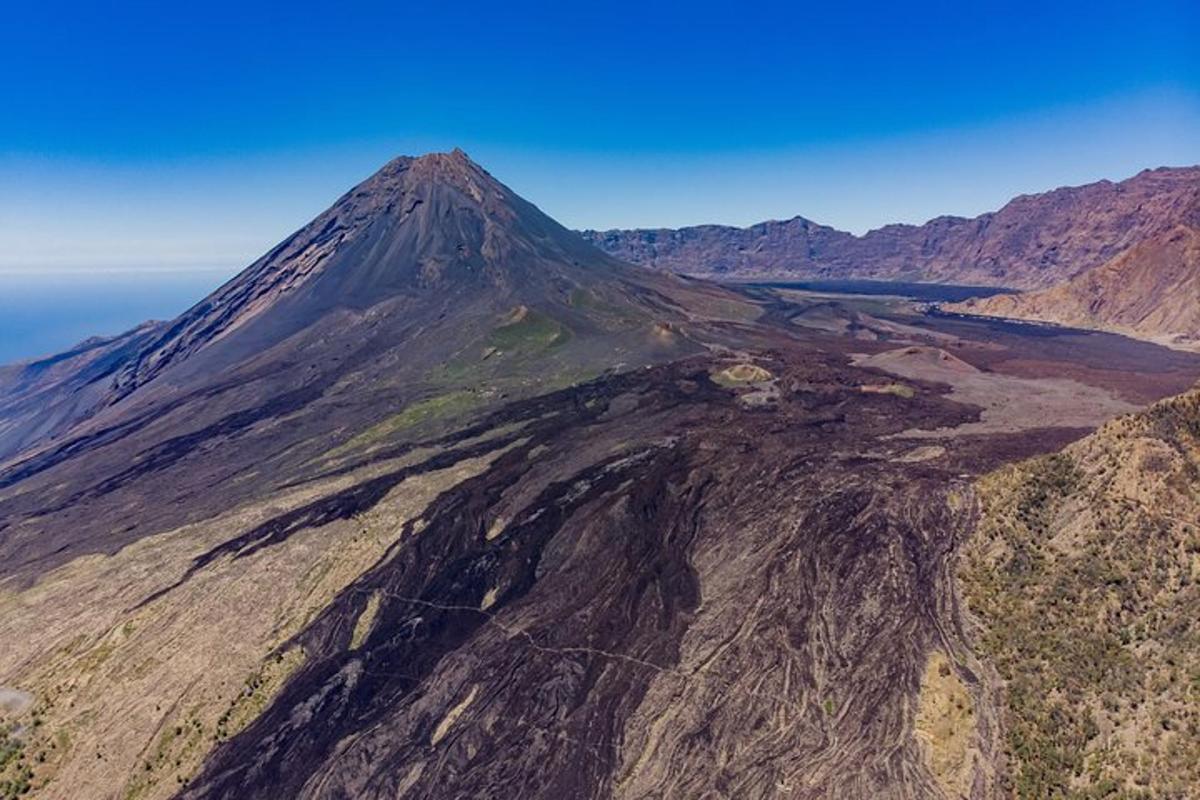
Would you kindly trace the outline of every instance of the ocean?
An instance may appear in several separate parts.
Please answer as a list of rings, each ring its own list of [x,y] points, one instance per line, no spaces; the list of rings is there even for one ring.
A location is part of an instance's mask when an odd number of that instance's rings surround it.
[[[91,336],[118,334],[148,319],[169,319],[184,311],[232,276],[231,270],[202,269],[186,271],[118,271],[99,273],[0,273],[0,364],[31,359],[59,352]]]

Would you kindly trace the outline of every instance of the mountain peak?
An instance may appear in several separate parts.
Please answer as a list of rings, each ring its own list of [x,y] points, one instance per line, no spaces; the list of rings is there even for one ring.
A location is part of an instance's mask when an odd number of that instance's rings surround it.
[[[490,174],[470,158],[466,152],[457,147],[447,152],[431,152],[416,156],[402,155],[393,159],[383,166],[376,175],[396,176],[407,173],[431,179],[452,179],[470,176],[477,178],[485,177],[494,181]]]
[[[506,187],[457,148],[449,152],[395,158],[221,288],[166,327],[150,351],[128,364],[115,380],[122,395],[147,382],[165,368],[221,340],[239,338],[256,344],[279,342],[335,309],[362,311],[384,302],[409,304],[413,320],[430,308],[506,302],[514,297],[531,304],[571,286],[585,285],[628,269],[566,229]]]
[[[391,160],[375,173],[353,189],[331,211],[347,201],[354,202],[369,197],[388,197],[413,191],[419,185],[441,185],[450,186],[466,192],[477,202],[481,201],[485,194],[508,194],[500,183],[459,148],[446,152],[432,152],[418,156],[402,155]]]
[[[448,153],[431,153],[418,157],[411,162],[410,171],[413,178],[418,181],[426,181],[433,184],[445,184],[466,192],[477,202],[482,202],[488,194],[494,199],[512,200],[513,195],[489,173],[476,163],[462,149],[456,148]]]

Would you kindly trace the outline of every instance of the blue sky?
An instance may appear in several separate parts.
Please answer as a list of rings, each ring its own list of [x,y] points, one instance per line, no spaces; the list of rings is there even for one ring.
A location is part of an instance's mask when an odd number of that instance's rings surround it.
[[[9,4],[0,36],[0,271],[233,268],[246,264],[393,155],[462,147],[503,181],[571,227],[657,226],[713,222],[740,224],[798,214],[858,232],[892,221],[920,222],[941,213],[977,214],[1016,194],[1103,178],[1122,179],[1145,167],[1200,162],[1200,9],[1196,2],[1043,3],[639,4],[420,3],[37,3]]]

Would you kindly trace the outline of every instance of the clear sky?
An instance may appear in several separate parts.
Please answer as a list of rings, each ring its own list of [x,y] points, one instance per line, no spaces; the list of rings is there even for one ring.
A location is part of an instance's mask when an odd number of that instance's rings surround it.
[[[891,221],[919,222],[942,213],[973,215],[998,206],[1013,194],[1133,174],[1143,167],[1200,163],[1200,2],[820,3],[414,3],[63,3],[44,0],[6,5],[0,40],[0,271],[235,268],[246,264],[393,155],[462,147],[495,175],[564,223],[574,227],[672,226],[705,222],[741,224],[799,214],[858,233]]]

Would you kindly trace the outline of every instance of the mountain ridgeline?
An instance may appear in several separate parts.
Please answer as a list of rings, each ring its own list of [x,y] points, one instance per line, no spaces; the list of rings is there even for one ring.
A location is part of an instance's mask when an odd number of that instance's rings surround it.
[[[1001,209],[971,219],[944,215],[921,225],[888,225],[858,237],[799,217],[783,221],[768,221],[746,228],[706,225],[676,229],[588,230],[582,236],[618,258],[657,269],[723,279],[863,279],[930,282],[1037,289],[1070,280],[1138,243],[1182,225],[1200,227],[1200,167],[1149,169],[1119,183],[1105,181],[1014,198]]]

